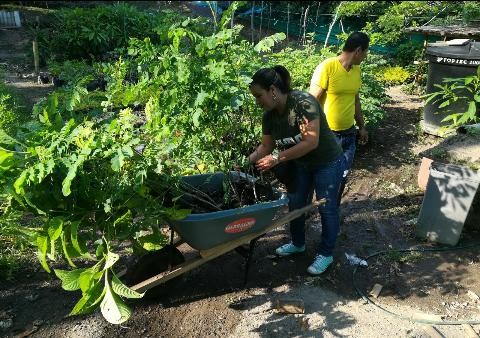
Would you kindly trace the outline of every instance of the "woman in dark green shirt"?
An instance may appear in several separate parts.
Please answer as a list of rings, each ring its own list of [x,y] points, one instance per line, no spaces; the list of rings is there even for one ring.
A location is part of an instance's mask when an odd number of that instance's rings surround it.
[[[306,271],[317,276],[325,271],[333,260],[333,250],[339,229],[339,208],[336,202],[345,163],[341,148],[337,142],[316,99],[307,92],[290,90],[291,79],[288,70],[282,66],[259,69],[253,76],[250,90],[257,103],[264,111],[262,123],[262,142],[248,158],[261,171],[272,169],[280,163],[289,162],[289,173],[293,178],[293,184],[287,188],[290,211],[307,206],[312,186],[315,190],[317,199],[326,198],[326,203],[319,208],[322,224],[322,240],[315,259]],[[277,255],[286,256],[305,251],[305,215],[290,222],[291,242],[276,249]]]

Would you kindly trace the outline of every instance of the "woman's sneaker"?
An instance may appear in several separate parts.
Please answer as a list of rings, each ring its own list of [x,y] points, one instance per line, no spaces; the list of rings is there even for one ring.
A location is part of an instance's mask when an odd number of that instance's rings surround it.
[[[305,245],[301,246],[303,247],[298,247],[292,244],[293,243],[290,243],[283,245],[275,250],[276,254],[280,256],[286,256],[297,253],[301,253],[305,251]]]
[[[318,255],[312,264],[312,265],[309,266],[307,270],[310,274],[314,275],[318,275],[324,272],[329,266],[333,261],[333,257],[332,256],[328,256]]]

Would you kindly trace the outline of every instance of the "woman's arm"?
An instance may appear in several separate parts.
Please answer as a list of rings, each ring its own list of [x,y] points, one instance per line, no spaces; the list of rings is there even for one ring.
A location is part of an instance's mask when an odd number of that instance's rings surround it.
[[[267,170],[271,168],[279,163],[295,159],[303,156],[311,151],[318,146],[319,135],[320,121],[318,118],[308,122],[305,118],[305,125],[301,128],[302,132],[302,140],[298,143],[290,148],[283,151],[278,154],[278,160],[272,155],[268,155],[263,157],[257,161],[257,168],[260,170]]]
[[[263,135],[262,137],[262,141],[261,143],[254,152],[247,157],[247,158],[250,163],[254,163],[272,152],[274,148],[274,144],[273,139],[271,135]]]

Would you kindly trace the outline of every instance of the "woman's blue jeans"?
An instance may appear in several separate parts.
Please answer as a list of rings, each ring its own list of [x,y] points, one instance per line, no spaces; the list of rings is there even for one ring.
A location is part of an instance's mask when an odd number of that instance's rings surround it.
[[[345,158],[342,154],[328,164],[318,166],[314,168],[307,168],[298,164],[295,169],[295,191],[288,194],[290,211],[301,208],[310,203],[309,199],[311,195],[311,188],[314,187],[317,199],[326,198],[326,203],[319,207],[319,212],[321,216],[322,228],[322,240],[317,253],[326,256],[331,256],[335,245],[339,229],[339,207],[337,203],[337,198],[345,166]],[[298,247],[302,247],[305,243],[305,215],[303,215],[290,222],[290,230],[292,243]]]

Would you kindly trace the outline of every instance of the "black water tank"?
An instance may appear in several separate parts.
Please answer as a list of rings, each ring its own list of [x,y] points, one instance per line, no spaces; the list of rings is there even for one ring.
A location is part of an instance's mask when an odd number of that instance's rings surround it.
[[[475,42],[468,40],[455,44],[454,41],[428,43],[425,54],[428,61],[429,61],[427,86],[426,90],[427,94],[437,91],[439,89],[433,85],[437,84],[442,85],[444,78],[459,78],[476,74],[476,70],[480,65],[480,42]],[[460,109],[465,112],[467,108],[465,101],[460,100],[455,103],[441,109],[438,108],[438,104],[430,102],[425,105],[422,125],[422,129],[427,133],[439,135],[439,127],[446,125],[440,121],[447,116],[446,109]]]

